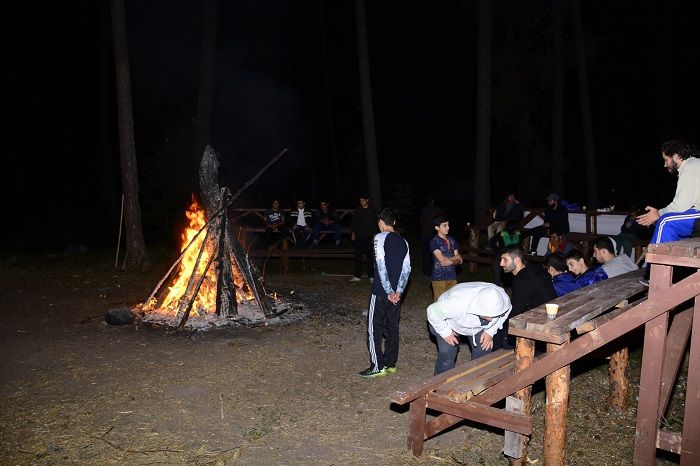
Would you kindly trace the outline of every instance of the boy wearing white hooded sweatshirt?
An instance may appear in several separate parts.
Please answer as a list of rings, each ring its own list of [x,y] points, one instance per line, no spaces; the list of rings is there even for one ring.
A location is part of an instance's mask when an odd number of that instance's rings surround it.
[[[426,308],[430,332],[437,338],[438,354],[434,372],[435,376],[454,367],[459,349],[459,336],[466,336],[471,350],[471,359],[475,359],[491,352],[494,348],[493,337],[506,321],[512,307],[509,297],[502,288],[491,283],[481,282],[469,282],[456,285],[441,295],[438,300]]]

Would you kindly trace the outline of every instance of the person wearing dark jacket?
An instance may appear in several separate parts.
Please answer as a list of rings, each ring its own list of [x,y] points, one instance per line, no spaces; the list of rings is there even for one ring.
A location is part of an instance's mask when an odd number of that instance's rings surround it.
[[[532,236],[532,240],[530,248],[533,253],[536,253],[539,242],[542,237],[549,236],[552,232],[556,232],[567,235],[570,231],[568,212],[566,208],[559,203],[560,199],[558,194],[552,193],[546,199],[548,205],[544,212],[543,225],[538,226],[528,231],[524,236]]]
[[[351,227],[351,238],[354,243],[354,274],[350,281],[355,282],[360,281],[362,274],[362,266],[363,256],[367,255],[367,272],[368,276],[372,281],[374,266],[372,238],[377,231],[377,212],[369,203],[370,200],[368,195],[362,194],[359,199],[359,205],[354,211]]]
[[[487,227],[487,234],[489,240],[495,235],[504,229],[509,222],[519,222],[523,219],[524,210],[522,204],[517,199],[515,193],[508,193],[505,199],[500,203],[495,212],[494,217],[494,222]]]
[[[513,317],[556,298],[557,296],[550,276],[538,265],[524,265],[524,251],[520,245],[513,245],[505,248],[501,255],[500,265],[506,273],[510,273],[514,275],[511,300],[513,306],[509,317]],[[508,324],[506,323],[498,336],[502,339],[502,348],[514,348],[514,338],[508,336]]]

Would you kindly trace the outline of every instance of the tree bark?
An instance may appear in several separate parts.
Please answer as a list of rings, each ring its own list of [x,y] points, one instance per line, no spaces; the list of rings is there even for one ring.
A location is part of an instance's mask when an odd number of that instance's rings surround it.
[[[126,250],[125,267],[130,268],[146,265],[148,261],[146,252],[141,219],[141,212],[139,200],[139,191],[138,172],[134,137],[128,50],[124,2],[123,0],[110,0],[115,61],[120,155],[123,187],[125,200],[125,224]]]
[[[369,194],[373,204],[377,209],[381,209],[382,203],[380,178],[377,151],[370,73],[365,0],[355,0],[356,16],[356,27],[359,69],[364,142],[368,186]]]
[[[587,205],[589,209],[598,207],[598,189],[597,168],[593,133],[587,70],[580,0],[573,0],[574,14],[574,27],[575,31],[579,94],[580,101],[583,136],[585,166],[587,185],[587,197],[588,201]]]
[[[477,118],[476,154],[474,171],[475,175],[475,205],[474,218],[477,225],[486,224],[485,214],[490,204],[490,146],[492,105],[491,86],[492,62],[491,58],[492,40],[492,9],[491,0],[478,0],[478,47]]]
[[[197,113],[195,123],[195,144],[190,173],[193,178],[197,176],[200,161],[206,145],[210,143],[211,121],[215,72],[216,41],[218,12],[217,7],[217,0],[207,0],[204,4],[202,23],[201,52],[199,82],[199,94],[197,104]]]
[[[553,7],[553,38],[552,53],[553,57],[552,98],[553,102],[552,117],[552,144],[551,183],[552,191],[558,193],[563,193],[564,189],[563,160],[563,145],[564,141],[563,132],[564,104],[564,85],[562,43],[563,6],[558,4]]]
[[[340,199],[341,191],[341,181],[335,133],[333,113],[332,96],[328,66],[328,54],[326,36],[324,9],[324,0],[319,0],[320,35],[321,43],[323,72],[325,109],[327,124],[328,135],[329,155],[332,163],[334,182],[334,197],[337,202]]]

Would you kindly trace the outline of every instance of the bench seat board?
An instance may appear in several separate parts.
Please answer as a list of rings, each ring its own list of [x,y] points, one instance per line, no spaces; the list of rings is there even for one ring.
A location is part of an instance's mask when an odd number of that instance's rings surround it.
[[[455,402],[464,402],[485,389],[484,385],[493,384],[497,383],[499,376],[505,374],[507,375],[513,372],[514,368],[515,355],[513,353],[512,357],[505,359],[499,359],[490,364],[485,365],[466,376],[441,385],[434,390],[436,394],[447,398]]]
[[[396,390],[390,394],[390,400],[395,403],[401,405],[425,395],[434,390],[441,385],[463,377],[468,376],[478,370],[484,365],[492,364],[500,360],[507,360],[514,357],[514,350],[500,349],[489,354],[477,359],[458,366],[443,373],[434,376],[424,381],[413,385],[405,389]]]
[[[560,305],[556,319],[548,319],[543,305],[532,309],[510,319],[509,326],[511,330],[518,329],[537,334],[549,334],[557,338],[565,335],[575,328],[587,322],[600,315],[617,304],[645,290],[645,286],[638,282],[644,271],[638,270],[615,277],[575,291],[553,301],[552,302]],[[510,333],[520,336],[529,336],[516,331]]]

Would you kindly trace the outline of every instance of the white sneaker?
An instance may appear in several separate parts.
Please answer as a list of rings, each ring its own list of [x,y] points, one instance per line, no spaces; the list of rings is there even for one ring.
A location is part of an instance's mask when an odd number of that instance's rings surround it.
[[[359,282],[361,279],[357,277],[355,277],[353,276],[350,280],[350,282]]]

